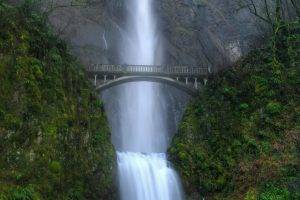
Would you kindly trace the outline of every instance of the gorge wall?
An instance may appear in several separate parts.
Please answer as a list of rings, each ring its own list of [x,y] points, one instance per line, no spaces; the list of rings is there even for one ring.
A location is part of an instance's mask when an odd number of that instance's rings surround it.
[[[233,1],[211,0],[213,1],[199,0],[157,0],[155,6],[160,19],[159,25],[161,30],[163,31],[165,48],[165,64],[176,64],[209,65],[218,68],[222,68],[227,66],[257,46],[257,42],[261,40],[266,30],[263,24],[259,21],[249,12],[248,8],[241,8],[239,0]],[[71,46],[73,54],[79,58],[84,64],[93,63],[120,63],[120,56],[117,51],[122,36],[121,31],[124,26],[124,5],[123,1],[117,0],[56,0],[43,4],[42,8],[48,12],[50,21],[54,28],[56,33],[63,39],[69,42]],[[21,0],[11,0],[18,3]]]
[[[0,110],[0,199],[99,199],[116,199],[115,194],[114,180],[115,152],[110,140],[110,131],[102,101],[98,99],[94,89],[88,81],[83,68],[69,52],[66,44],[54,35],[41,13],[32,9],[30,1],[21,6],[10,6],[0,0]]]

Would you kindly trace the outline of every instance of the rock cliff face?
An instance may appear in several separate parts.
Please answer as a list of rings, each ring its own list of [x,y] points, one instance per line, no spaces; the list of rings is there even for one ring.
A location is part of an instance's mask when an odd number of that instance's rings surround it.
[[[225,67],[247,53],[251,49],[257,47],[256,43],[266,31],[249,12],[247,8],[240,9],[238,1],[210,0],[155,0],[155,7],[159,20],[159,26],[164,38],[165,48],[165,64],[172,64],[208,65],[217,68]],[[43,9],[48,11],[50,21],[59,36],[70,43],[73,52],[84,64],[93,63],[120,63],[118,49],[118,45],[122,36],[122,30],[125,24],[124,7],[124,2],[120,0],[53,0],[43,4]]]
[[[64,0],[62,1],[56,1],[54,6],[59,7],[51,12],[49,16],[50,22],[60,37],[69,42],[73,52],[84,64],[95,63],[118,63],[118,48],[119,38],[121,38],[121,24],[123,22],[119,20],[122,14],[122,5],[119,0],[99,0],[75,2],[71,0]],[[44,5],[44,9],[48,10],[51,9],[51,5]]]
[[[258,47],[267,31],[267,25],[249,12],[248,8],[241,6],[241,2],[247,2],[247,0],[209,0],[155,0],[154,6],[159,19],[159,27],[163,36],[165,45],[165,64],[174,64],[205,65],[211,66],[215,70],[225,67],[234,62],[242,56],[246,55],[251,49]],[[120,41],[122,37],[122,30],[125,26],[124,1],[120,0],[52,0],[43,2],[42,9],[49,13],[50,22],[53,26],[57,34],[63,39],[69,42],[73,52],[84,64],[95,63],[121,63],[118,52]],[[260,0],[255,0],[258,11],[264,6],[259,4]],[[20,2],[24,0],[8,0],[12,2]]]
[[[235,61],[245,54],[251,49],[254,48],[256,43],[265,31],[257,26],[259,25],[252,14],[249,13],[248,9],[241,9],[237,1],[211,0],[210,1],[204,0],[160,0],[158,12],[161,17],[161,26],[165,37],[166,45],[166,52],[167,60],[174,64],[180,64],[207,65],[218,68],[225,67],[229,64]]]

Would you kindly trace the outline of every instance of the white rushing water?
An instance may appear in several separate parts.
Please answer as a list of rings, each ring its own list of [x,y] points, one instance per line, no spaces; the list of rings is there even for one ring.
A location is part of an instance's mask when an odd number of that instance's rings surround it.
[[[118,152],[119,179],[121,184],[122,184],[120,189],[121,191],[122,199],[143,200],[178,200],[182,199],[181,188],[176,174],[173,169],[169,168],[166,159],[166,153],[157,153],[147,154],[127,152]]]
[[[166,156],[166,150],[168,145],[167,118],[165,111],[166,103],[159,84],[147,82],[136,82],[134,83],[129,83],[119,86],[117,95],[118,101],[117,106],[119,115],[116,119],[112,119],[116,121],[117,126],[113,127],[113,134],[118,134],[117,142],[114,142],[117,149],[118,169],[120,196],[121,200],[181,200],[183,197],[180,182],[174,170],[169,166]],[[126,3],[128,16],[126,32],[124,30],[124,36],[121,50],[122,54],[123,63],[130,64],[143,64],[148,65],[161,64],[161,47],[152,10],[152,0],[127,0]]]

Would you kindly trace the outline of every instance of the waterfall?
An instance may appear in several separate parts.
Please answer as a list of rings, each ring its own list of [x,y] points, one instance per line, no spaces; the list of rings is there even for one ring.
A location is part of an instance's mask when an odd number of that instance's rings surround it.
[[[180,200],[183,198],[180,181],[175,171],[169,165],[166,154],[169,138],[167,125],[166,102],[165,97],[161,89],[161,85],[157,83],[143,82],[135,82],[133,83],[128,83],[117,86],[116,92],[111,101],[115,102],[113,106],[117,111],[117,115],[112,114],[108,117],[112,126],[113,138],[113,142],[117,150],[118,174],[119,180],[120,198],[123,200]],[[152,11],[152,0],[126,0],[126,7],[128,15],[126,27],[121,48],[120,48],[122,60],[124,64],[151,65],[158,64],[162,64],[161,56],[162,48],[158,32],[156,28],[155,18]]]
[[[178,181],[178,177],[172,168],[168,167],[165,153],[153,153],[149,154],[122,152],[118,152],[119,177],[121,194],[121,199],[131,200],[129,199],[136,200],[180,200],[182,197],[180,185]]]

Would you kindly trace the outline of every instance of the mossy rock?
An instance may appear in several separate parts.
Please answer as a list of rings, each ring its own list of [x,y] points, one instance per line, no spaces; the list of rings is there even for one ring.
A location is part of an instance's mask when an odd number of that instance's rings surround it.
[[[54,34],[44,14],[37,10],[34,1],[26,1],[18,6],[9,6],[0,0],[0,22],[1,26],[0,43],[0,152],[0,189],[1,199],[40,199],[79,199],[115,199],[115,186],[113,180],[115,165],[115,152],[110,140],[110,132],[104,111],[98,106],[102,106],[101,100],[97,100],[97,94],[85,74],[84,68],[69,53],[67,45]]]

